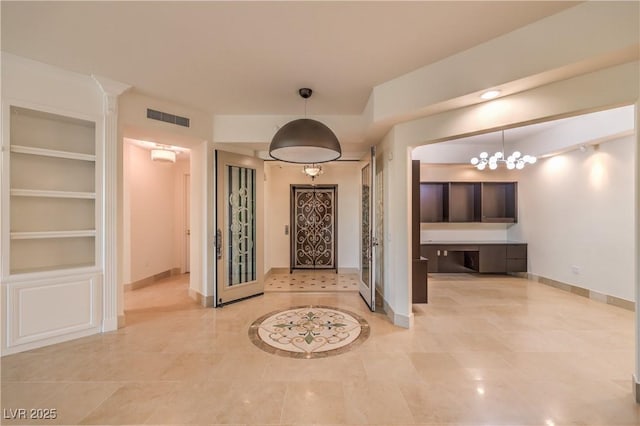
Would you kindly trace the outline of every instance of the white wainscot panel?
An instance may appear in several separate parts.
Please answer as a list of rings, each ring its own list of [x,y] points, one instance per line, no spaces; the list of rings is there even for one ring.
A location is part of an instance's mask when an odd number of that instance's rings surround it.
[[[92,334],[99,332],[102,300],[100,275],[77,275],[32,281],[13,282],[6,284],[6,329],[7,333],[6,346],[6,353],[17,352]]]

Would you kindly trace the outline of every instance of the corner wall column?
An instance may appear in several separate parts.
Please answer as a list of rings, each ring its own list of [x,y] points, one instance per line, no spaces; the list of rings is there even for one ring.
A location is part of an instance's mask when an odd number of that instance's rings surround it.
[[[104,224],[103,243],[104,276],[103,281],[103,311],[102,332],[112,331],[118,329],[118,277],[117,244],[118,235],[117,224],[118,190],[117,186],[118,178],[118,108],[118,96],[131,87],[125,84],[102,77],[93,75],[94,79],[103,92],[103,112],[104,116],[103,141],[104,192],[104,196],[102,208]]]
[[[640,123],[640,103],[636,101],[635,108],[635,136],[636,140],[635,149],[635,161],[634,165],[635,177],[635,253],[635,299],[635,371],[633,377],[633,387],[636,402],[640,404],[640,261],[638,257],[640,254],[640,211],[639,207],[640,199],[640,133],[639,129]]]

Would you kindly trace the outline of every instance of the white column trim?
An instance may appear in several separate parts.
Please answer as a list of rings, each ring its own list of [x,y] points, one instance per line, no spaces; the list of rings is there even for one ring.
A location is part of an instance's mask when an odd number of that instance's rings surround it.
[[[103,149],[104,153],[103,158],[104,176],[103,207],[104,215],[103,238],[104,244],[103,257],[104,267],[102,332],[112,331],[118,329],[118,306],[117,302],[118,286],[117,239],[118,175],[118,159],[117,155],[118,139],[118,96],[132,86],[103,77],[91,75],[103,92],[103,108],[104,120]]]
[[[640,254],[640,210],[638,207],[640,200],[640,132],[639,128],[640,124],[640,102],[635,102],[635,139],[636,137],[634,170],[635,176],[635,231],[635,277],[634,276],[635,287],[635,369],[633,377],[633,386],[636,402],[640,404],[640,261],[638,257]]]

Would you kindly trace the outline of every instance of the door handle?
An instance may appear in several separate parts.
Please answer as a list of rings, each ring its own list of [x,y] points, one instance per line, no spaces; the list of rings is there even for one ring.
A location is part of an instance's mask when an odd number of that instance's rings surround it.
[[[444,250],[444,256],[448,256],[448,254],[447,250]]]
[[[372,237],[371,243],[372,247],[375,247],[379,245],[379,242],[377,238],[376,237]]]
[[[437,256],[440,256],[440,250],[437,250]]]
[[[218,260],[222,258],[222,233],[220,229],[217,229],[215,239],[216,256]]]

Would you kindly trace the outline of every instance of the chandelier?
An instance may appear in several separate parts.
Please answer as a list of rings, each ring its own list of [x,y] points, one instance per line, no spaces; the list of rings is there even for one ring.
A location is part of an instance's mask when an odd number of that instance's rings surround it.
[[[312,181],[318,176],[322,174],[323,174],[323,170],[321,166],[317,164],[308,164],[303,166],[303,168],[302,173],[303,173],[308,176],[311,177]]]
[[[490,156],[486,151],[479,154],[479,157],[473,157],[470,162],[479,170],[483,170],[488,166],[490,170],[494,170],[498,168],[498,163],[504,163],[509,170],[517,169],[520,170],[524,168],[526,164],[535,164],[537,160],[536,156],[524,155],[519,151],[515,151],[507,157],[505,155],[504,130],[502,130],[502,151],[499,151]]]
[[[312,95],[312,90],[308,88],[301,88],[298,93],[305,101],[305,118],[294,120],[286,124],[277,131],[272,140],[269,149],[270,156],[275,159],[287,162],[307,164],[313,164],[336,160],[341,157],[341,149],[339,141],[331,129],[321,122],[306,118],[306,101]]]

